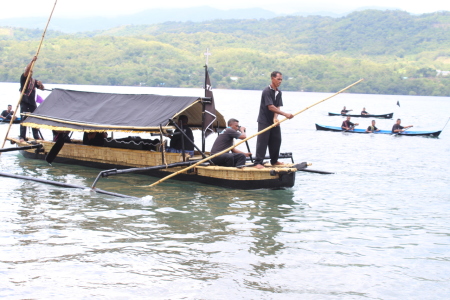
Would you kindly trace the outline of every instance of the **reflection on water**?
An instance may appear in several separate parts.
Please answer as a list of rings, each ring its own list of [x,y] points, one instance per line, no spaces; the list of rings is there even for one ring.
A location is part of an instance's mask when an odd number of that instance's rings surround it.
[[[144,188],[157,179],[145,175],[129,174],[103,178],[98,182],[98,188],[137,197],[136,199],[125,199],[93,193],[88,189],[69,189],[10,178],[0,178],[0,296],[9,299],[86,298],[126,299],[130,298],[159,299],[445,299],[450,293],[449,219],[450,195],[448,168],[450,164],[450,132],[444,131],[439,139],[340,134],[314,131],[313,122],[331,124],[335,119],[325,116],[330,107],[320,107],[283,126],[283,151],[292,151],[297,161],[313,162],[313,169],[333,171],[334,175],[298,173],[293,189],[244,191],[170,180],[152,188]],[[0,155],[0,171],[86,186],[90,186],[100,170],[55,163],[52,167],[42,161],[27,160],[14,152]],[[426,97],[428,110],[424,112],[421,97],[405,97],[401,99],[403,111],[394,111],[412,119],[411,123],[426,131],[450,109],[449,99]],[[346,101],[333,103],[340,109],[343,105],[356,107],[363,102],[374,98],[372,111],[387,112],[390,101],[395,105],[397,99],[372,95],[342,95]],[[313,98],[323,96],[311,93],[286,93],[285,105],[302,107]],[[245,120],[251,117],[229,110],[223,114]],[[240,98],[226,90],[227,100],[232,104]],[[250,98],[260,96],[259,92],[243,91]],[[393,120],[380,120],[380,126],[390,126]],[[7,128],[0,125],[0,134]]]

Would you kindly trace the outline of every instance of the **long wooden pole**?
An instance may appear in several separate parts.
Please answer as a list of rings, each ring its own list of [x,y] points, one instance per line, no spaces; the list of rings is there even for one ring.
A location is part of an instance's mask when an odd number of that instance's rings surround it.
[[[12,125],[15,118],[15,115],[17,111],[22,100],[23,96],[24,93],[27,88],[29,80],[30,80],[32,71],[35,63],[35,59],[31,64],[26,81],[23,87],[17,104],[12,117],[2,145],[2,148],[4,148],[11,126]],[[39,54],[45,35],[52,16],[57,3],[57,0],[55,0],[55,2],[53,8],[49,17],[45,28],[42,35],[41,40],[36,53],[35,57],[37,58]]]
[[[224,150],[206,158],[201,160],[194,164],[182,170],[173,173],[148,186],[152,187],[168,179],[195,167],[200,164],[206,161],[223,154],[231,150],[237,146],[247,141],[252,138],[261,134],[267,131],[285,121],[289,118],[285,118],[276,123],[275,123],[258,132],[253,135],[242,140],[230,147]],[[365,79],[361,79],[356,82],[352,84],[332,95],[311,105],[293,115],[295,116],[307,110],[312,107],[321,103],[343,92],[359,83]]]

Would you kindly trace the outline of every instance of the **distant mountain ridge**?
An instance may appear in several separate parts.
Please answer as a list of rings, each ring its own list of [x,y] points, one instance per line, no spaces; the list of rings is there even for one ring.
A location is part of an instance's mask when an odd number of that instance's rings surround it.
[[[286,14],[277,14],[271,11],[259,8],[222,10],[206,6],[178,9],[152,9],[129,15],[124,15],[113,17],[91,17],[71,19],[54,17],[51,22],[49,29],[69,33],[75,33],[91,31],[104,30],[126,25],[149,25],[170,22],[201,22],[222,19],[269,19],[281,16],[286,16]],[[26,18],[18,18],[0,19],[0,26],[19,27],[33,29],[43,29],[48,19],[45,17],[28,17]],[[294,12],[289,15],[304,16],[317,15],[321,16],[338,17],[344,16],[349,13],[344,13],[340,14],[326,11],[319,11],[315,12]]]
[[[69,34],[52,30],[48,30],[39,58],[39,79],[48,83],[155,86],[176,87],[201,87],[204,83],[204,59],[202,55],[207,47],[211,53],[209,72],[216,88],[249,89],[259,89],[267,83],[267,74],[276,69],[281,70],[285,76],[283,90],[299,90],[311,92],[335,92],[352,82],[364,78],[365,82],[353,88],[351,92],[442,96],[450,94],[450,77],[446,71],[450,70],[450,12],[440,12],[418,15],[399,10],[369,10],[353,12],[343,17],[317,16],[280,16],[268,19],[220,19],[197,22],[188,21],[184,22],[174,21],[155,24],[125,25],[108,29]],[[16,81],[36,49],[42,36],[42,29],[0,27],[0,81]]]

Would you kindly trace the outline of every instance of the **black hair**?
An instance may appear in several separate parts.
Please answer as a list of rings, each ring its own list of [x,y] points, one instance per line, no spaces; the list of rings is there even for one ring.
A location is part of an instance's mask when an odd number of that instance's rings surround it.
[[[229,127],[232,123],[236,122],[240,122],[236,119],[233,118],[229,119],[227,124],[228,124]]]
[[[271,78],[275,78],[277,75],[278,74],[282,75],[282,73],[278,71],[273,71],[271,74]]]

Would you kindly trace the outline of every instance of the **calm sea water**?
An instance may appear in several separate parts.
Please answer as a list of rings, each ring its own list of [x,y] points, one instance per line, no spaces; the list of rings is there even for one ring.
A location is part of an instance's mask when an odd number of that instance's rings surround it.
[[[244,191],[169,180],[153,188],[141,187],[155,181],[152,177],[129,174],[99,180],[98,188],[138,197],[132,200],[92,193],[88,190],[66,189],[39,183],[0,177],[0,297],[12,299],[74,299],[86,298],[121,299],[135,298],[142,299],[447,299],[450,294],[450,126],[437,138],[364,135],[315,131],[314,123],[339,126],[343,118],[326,116],[328,112],[338,112],[344,105],[358,112],[364,107],[371,113],[394,113],[394,118],[401,118],[404,125],[414,125],[415,130],[441,130],[450,116],[450,98],[373,95],[342,94],[312,108],[282,124],[283,139],[282,152],[292,152],[297,162],[306,161],[314,164],[310,168],[335,172],[333,176],[298,172],[293,189]],[[89,186],[100,170],[60,164],[51,166],[39,161],[26,160],[17,153],[10,152],[0,155],[0,171]],[[255,133],[260,91],[214,90],[217,108],[227,118],[236,117],[251,133]],[[68,86],[80,90],[203,96],[202,89],[185,89],[87,86]],[[331,94],[284,92],[284,111],[297,112]],[[0,83],[0,108],[5,109],[8,103],[17,105],[18,84]],[[395,120],[379,120],[377,126],[390,129]],[[368,127],[370,120],[353,118],[362,127]],[[0,135],[2,142],[8,126],[0,124]],[[13,125],[10,136],[18,136],[18,125]],[[207,143],[208,149],[214,140],[212,136]],[[251,150],[255,147],[255,140],[250,140]]]

